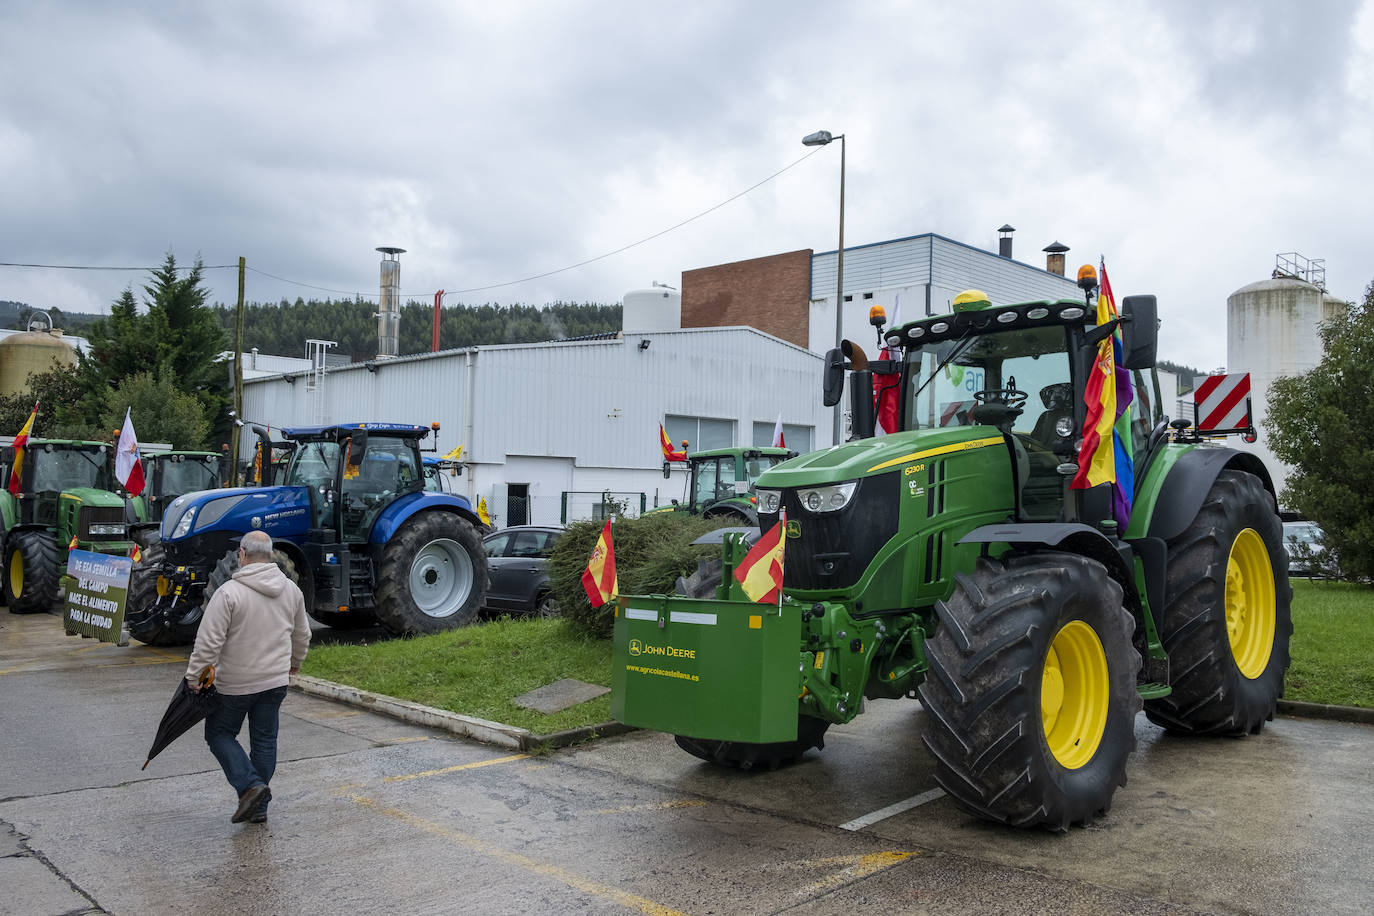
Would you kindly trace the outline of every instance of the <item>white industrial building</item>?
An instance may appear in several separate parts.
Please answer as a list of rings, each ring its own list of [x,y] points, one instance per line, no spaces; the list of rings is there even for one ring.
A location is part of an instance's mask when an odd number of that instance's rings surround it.
[[[670,433],[698,420],[706,427],[706,443],[693,436],[692,448],[717,446],[722,430],[733,443],[752,443],[763,425],[770,435],[779,413],[785,421],[790,447],[810,450],[815,429],[827,430],[828,413],[820,401],[821,357],[749,327],[630,332],[606,339],[482,347],[378,360],[329,370],[318,385],[311,371],[245,381],[244,418],[278,428],[355,421],[440,424],[439,452],[464,444],[465,474],[453,482],[457,493],[484,498],[498,527],[513,523],[552,524],[593,516],[605,496],[630,502],[630,513],[683,496],[683,474],[664,480],[658,424],[668,421]]]

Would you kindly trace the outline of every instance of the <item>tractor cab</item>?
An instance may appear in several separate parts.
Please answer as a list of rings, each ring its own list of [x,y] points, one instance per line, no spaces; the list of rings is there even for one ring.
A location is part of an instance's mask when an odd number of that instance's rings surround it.
[[[721,516],[730,517],[743,525],[756,525],[758,521],[754,491],[757,478],[766,471],[796,454],[786,448],[772,447],[733,447],[718,449],[704,450],[690,454],[687,458],[688,475],[684,500],[673,500],[672,505],[655,511],[684,511],[709,517]],[[664,478],[671,476],[670,463],[664,462]]]
[[[213,452],[174,451],[149,454],[143,458],[145,483],[143,493],[130,499],[130,507],[139,523],[159,524],[167,506],[180,496],[192,492],[217,489],[223,485],[221,456]]]
[[[365,424],[359,427],[341,426],[284,430],[287,441],[294,444],[285,473],[284,486],[302,486],[308,494],[312,523],[317,535],[345,544],[366,544],[373,525],[384,508],[403,496],[426,489],[419,440],[430,432],[428,427],[393,424]]]

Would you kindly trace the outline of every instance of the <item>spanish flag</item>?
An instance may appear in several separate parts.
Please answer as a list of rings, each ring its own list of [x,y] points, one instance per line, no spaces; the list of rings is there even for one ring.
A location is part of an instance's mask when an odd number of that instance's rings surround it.
[[[662,424],[660,424],[661,447],[665,461],[676,462],[684,462],[687,460],[686,449],[687,443],[684,439],[682,450],[674,450],[670,441]]]
[[[136,564],[140,563],[142,560],[142,555],[140,547],[136,544],[135,544],[129,556],[132,562]]]
[[[21,486],[22,467],[25,447],[31,433],[39,403],[35,402],[32,412],[19,433],[12,442],[15,457],[12,470],[8,484],[8,489],[11,494],[18,496]]]
[[[780,518],[777,524],[753,546],[735,569],[734,576],[751,601],[769,603],[777,600],[783,579],[784,542],[783,533],[784,519]]]
[[[615,598],[618,593],[618,583],[612,537],[612,521],[608,519],[599,538],[581,579],[584,588],[593,607],[599,607]]]

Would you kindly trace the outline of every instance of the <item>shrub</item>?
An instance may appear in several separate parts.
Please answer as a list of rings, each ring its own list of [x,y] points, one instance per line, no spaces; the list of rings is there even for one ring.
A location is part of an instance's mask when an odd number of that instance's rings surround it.
[[[678,577],[696,572],[698,558],[710,556],[719,551],[719,546],[692,546],[692,542],[709,531],[729,525],[725,519],[705,519],[682,512],[653,513],[636,519],[616,519],[613,528],[613,546],[620,592],[624,594],[672,594]],[[566,618],[580,628],[602,637],[609,637],[613,624],[613,605],[608,603],[597,609],[591,606],[580,580],[605,522],[583,521],[570,524],[553,548],[549,562],[551,589]]]

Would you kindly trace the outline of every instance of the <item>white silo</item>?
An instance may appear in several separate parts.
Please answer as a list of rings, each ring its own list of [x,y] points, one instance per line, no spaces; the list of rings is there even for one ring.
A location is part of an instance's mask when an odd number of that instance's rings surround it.
[[[632,290],[624,294],[622,310],[622,329],[625,333],[676,330],[681,328],[681,292],[656,283],[652,288]]]
[[[1303,374],[1317,367],[1324,353],[1318,327],[1344,309],[1344,303],[1324,290],[1324,270],[1315,273],[1305,266],[1322,264],[1298,258],[1301,269],[1290,272],[1295,255],[1281,255],[1273,278],[1242,287],[1228,297],[1227,373],[1251,373],[1253,422],[1260,439],[1254,444],[1245,443],[1239,436],[1229,437],[1227,445],[1255,453],[1264,461],[1280,493],[1292,468],[1276,459],[1267,442],[1268,434],[1262,424],[1267,412],[1269,388],[1278,377]]]

